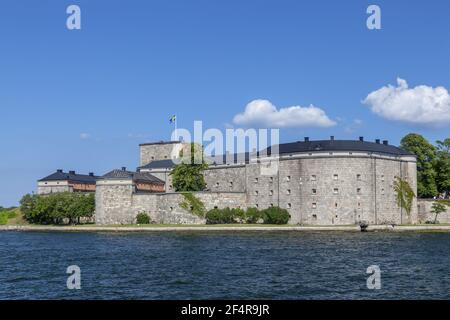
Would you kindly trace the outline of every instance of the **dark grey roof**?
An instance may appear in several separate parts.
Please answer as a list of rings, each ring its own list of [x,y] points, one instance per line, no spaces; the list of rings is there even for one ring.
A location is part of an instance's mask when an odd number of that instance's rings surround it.
[[[182,142],[180,141],[157,141],[159,142],[155,142],[143,143],[139,145],[141,146],[152,145],[156,145],[173,144],[177,144]]]
[[[387,144],[355,140],[318,140],[316,141],[300,141],[291,143],[281,144],[279,146],[279,153],[284,154],[312,152],[325,151],[325,152],[340,151],[346,151],[350,152],[355,151],[371,152],[395,155],[397,156],[406,155],[414,155],[411,153],[398,147]],[[270,155],[271,149],[269,146],[268,152]]]
[[[58,171],[40,180],[39,181],[39,182],[52,181],[69,181],[87,183],[95,183],[96,181],[99,177],[94,175],[90,175],[78,174],[72,172],[66,173],[60,170],[58,170]]]
[[[279,155],[300,153],[321,152],[333,152],[337,151],[350,152],[357,152],[357,151],[387,154],[398,156],[409,155],[415,155],[410,152],[384,142],[379,143],[357,140],[319,140],[315,141],[299,141],[291,143],[279,144]],[[245,159],[245,163],[249,163],[250,159],[252,155],[248,152],[239,154],[240,159],[238,159],[238,154],[231,154],[232,161],[227,161],[227,155],[221,155],[209,158],[208,163],[213,164],[236,164]],[[172,160],[168,159],[169,160],[155,160],[144,166],[140,167],[140,169],[171,169],[176,165]],[[271,155],[272,146],[266,149],[266,154]],[[252,156],[262,155],[265,153],[263,152],[258,152]]]
[[[140,169],[160,169],[171,168],[175,166],[175,163],[170,159],[167,159],[163,160],[155,160],[144,166],[140,167]]]
[[[133,181],[144,182],[149,182],[161,184],[165,184],[163,183],[165,182],[158,178],[147,172],[133,172],[124,170],[116,169],[115,169],[102,176],[100,179],[109,179],[113,180],[128,179],[132,179]]]

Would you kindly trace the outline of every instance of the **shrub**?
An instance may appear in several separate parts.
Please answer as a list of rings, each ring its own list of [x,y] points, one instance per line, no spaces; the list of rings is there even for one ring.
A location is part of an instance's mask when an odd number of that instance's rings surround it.
[[[254,224],[259,223],[259,221],[263,219],[263,215],[261,211],[256,208],[248,208],[246,212],[246,223],[250,224]]]
[[[137,224],[141,224],[143,225],[150,224],[150,216],[143,212],[141,213],[139,213],[136,218]]]
[[[207,224],[230,224],[234,222],[233,212],[230,208],[226,208],[224,209],[213,209],[207,212],[206,216]]]
[[[290,217],[289,213],[286,209],[282,209],[278,207],[271,207],[262,211],[263,216],[264,224],[278,224],[276,225],[287,224],[289,221]]]

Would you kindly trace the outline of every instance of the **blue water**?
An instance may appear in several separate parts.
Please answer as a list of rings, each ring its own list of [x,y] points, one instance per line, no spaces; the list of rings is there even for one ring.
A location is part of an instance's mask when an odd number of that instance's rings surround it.
[[[88,233],[0,232],[0,299],[410,299],[450,299],[450,233],[400,233],[378,232],[367,233],[337,232],[186,232],[172,233]],[[380,265],[382,290],[368,290],[366,284],[366,269],[371,265]],[[66,270],[69,265],[78,265],[81,269],[81,290],[68,290],[66,284],[67,277]]]

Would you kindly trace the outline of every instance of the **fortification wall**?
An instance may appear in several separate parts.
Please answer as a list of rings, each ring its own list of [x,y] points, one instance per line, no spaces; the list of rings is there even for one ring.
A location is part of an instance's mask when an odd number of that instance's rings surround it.
[[[206,224],[205,219],[201,218],[187,210],[183,209],[180,205],[184,200],[183,194],[177,193],[135,193],[135,189],[131,182],[123,182],[103,181],[97,184],[96,203],[96,223],[101,225],[110,224],[132,224],[136,223],[136,216],[140,213],[144,213],[148,214],[154,223],[163,224]],[[232,207],[235,208],[240,207],[245,208],[246,200],[246,194],[238,192],[199,192],[193,194],[205,204],[206,211],[216,207],[219,208]]]
[[[148,164],[152,161],[158,160],[173,159],[174,156],[178,158],[178,153],[181,149],[182,143],[169,142],[167,143],[162,143],[144,144],[140,145],[140,167]]]
[[[436,200],[430,199],[420,199],[417,201],[418,209],[418,222],[420,223],[424,223],[428,221],[433,221],[434,223],[435,218],[435,214],[431,213],[432,205]],[[437,220],[440,223],[450,223],[450,208],[448,205],[447,208],[446,212],[442,213],[438,215]]]
[[[416,163],[399,159],[368,156],[352,156],[348,155],[323,156],[283,159],[279,163],[279,171],[272,175],[261,175],[264,164],[253,163],[247,166],[246,174],[248,201],[248,206],[262,209],[272,206],[277,206],[287,209],[291,215],[290,224],[332,225],[341,225],[354,224],[360,221],[367,221],[371,224],[392,223],[417,223],[417,211],[415,199],[412,207],[412,211],[409,216],[402,210],[397,207],[393,185],[395,176],[399,176],[409,181],[412,188],[416,191]]]
[[[127,182],[111,181],[103,181],[97,183],[96,194],[96,212],[95,214],[96,224],[106,225],[115,224],[134,224],[136,215],[133,209],[133,197],[134,187],[131,181]]]
[[[246,172],[246,166],[230,166],[228,167],[212,167],[204,171],[204,177],[207,184],[207,189],[214,192],[245,192],[246,188],[246,178],[245,180]]]

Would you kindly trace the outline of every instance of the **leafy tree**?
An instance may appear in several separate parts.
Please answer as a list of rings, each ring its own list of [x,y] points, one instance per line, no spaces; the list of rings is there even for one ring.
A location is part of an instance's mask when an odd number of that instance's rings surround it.
[[[182,162],[174,167],[170,174],[172,176],[174,191],[180,192],[203,191],[206,187],[206,183],[202,172],[208,167],[203,158],[203,153],[200,145],[191,142],[190,148],[182,150],[180,154]]]
[[[395,180],[393,186],[396,195],[396,199],[398,207],[400,208],[404,208],[408,216],[410,215],[412,207],[413,200],[415,196],[414,192],[407,181],[399,177],[395,177]]]
[[[450,194],[450,138],[448,138],[443,141],[437,141],[437,147],[438,147],[436,159],[434,163],[434,167],[436,172],[436,183],[439,193]]]
[[[59,193],[42,196],[38,195],[25,195],[21,200],[21,210],[25,219],[30,223],[41,224],[61,224],[67,220],[70,224],[79,223],[81,218],[88,218],[93,216],[95,209],[95,196],[92,194],[87,195],[86,194],[68,193]]]
[[[423,137],[418,134],[412,133],[405,136],[401,141],[401,147],[413,153],[417,156],[417,188],[419,197],[426,198],[435,197],[438,193],[436,182],[436,173],[434,164],[436,159],[436,148]]]
[[[437,222],[437,218],[440,213],[446,212],[447,207],[443,204],[438,202],[434,202],[432,205],[432,207],[431,212],[435,214],[434,224],[438,223]]]

